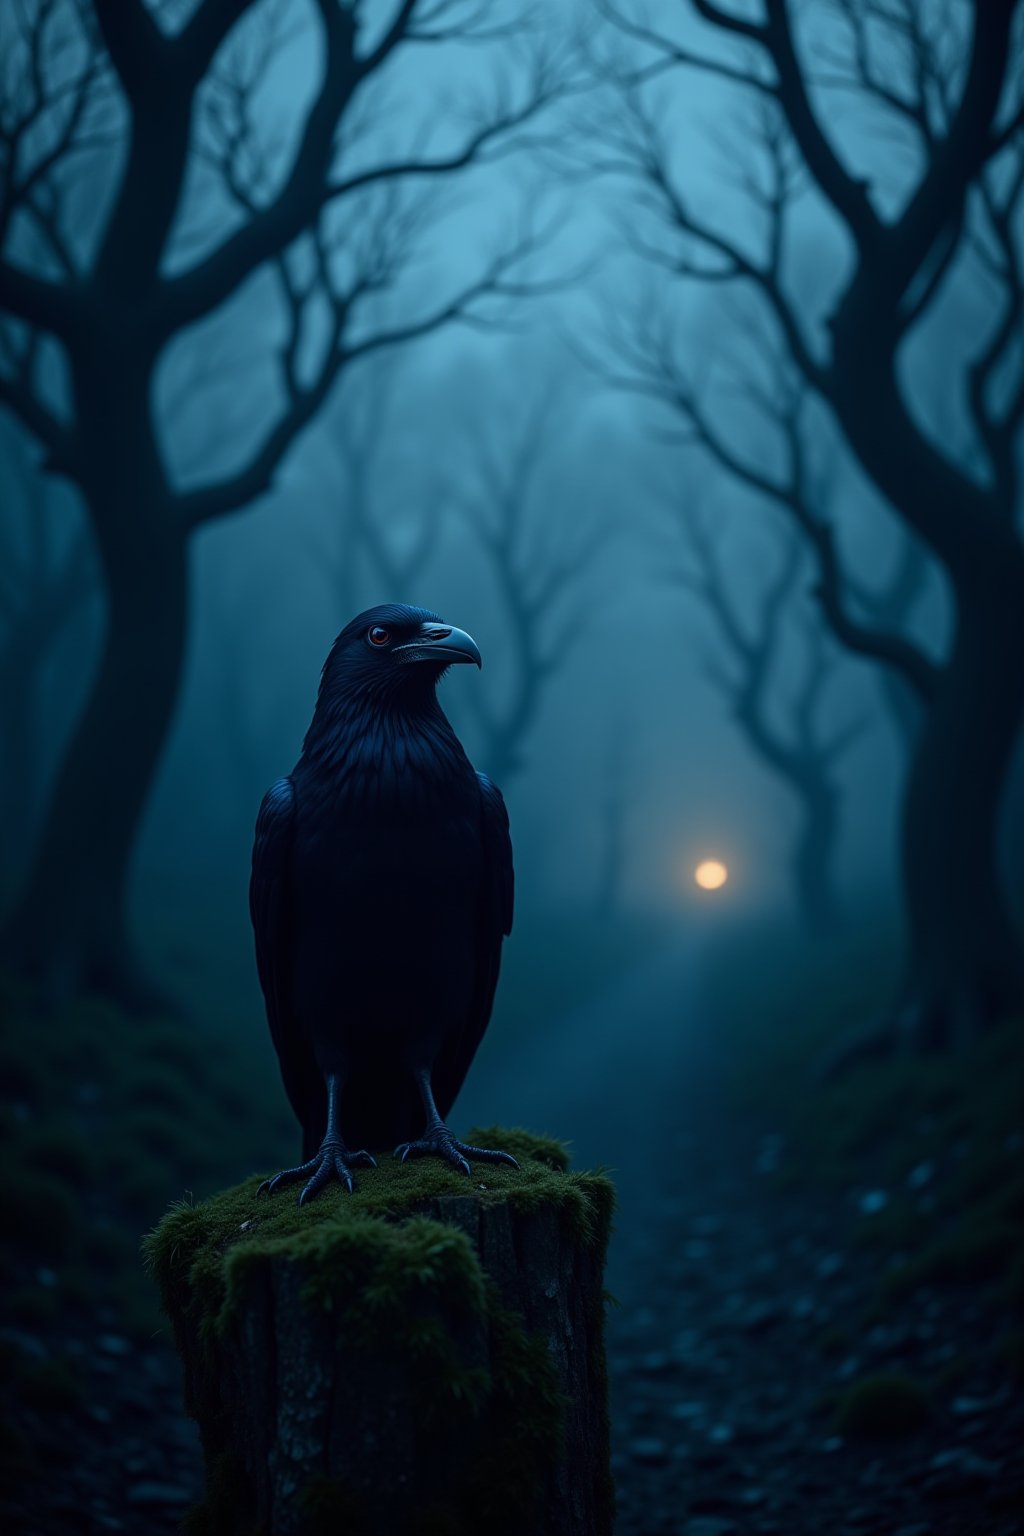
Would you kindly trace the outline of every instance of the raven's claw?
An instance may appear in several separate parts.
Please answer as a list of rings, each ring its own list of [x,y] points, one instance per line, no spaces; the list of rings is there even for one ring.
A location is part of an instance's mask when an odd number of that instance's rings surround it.
[[[340,1140],[327,1138],[313,1158],[298,1167],[283,1171],[262,1183],[257,1190],[257,1197],[263,1193],[272,1194],[278,1189],[310,1175],[299,1196],[298,1202],[300,1206],[313,1197],[335,1176],[343,1183],[349,1192],[353,1192],[353,1182],[350,1169],[354,1167],[377,1167],[375,1159],[365,1150],[350,1152]]]
[[[504,1151],[480,1148],[460,1142],[446,1126],[442,1125],[427,1131],[421,1139],[401,1144],[395,1148],[393,1156],[404,1162],[411,1157],[434,1156],[441,1157],[453,1167],[467,1175],[471,1174],[469,1158],[481,1162],[499,1163],[519,1168],[516,1159]]]

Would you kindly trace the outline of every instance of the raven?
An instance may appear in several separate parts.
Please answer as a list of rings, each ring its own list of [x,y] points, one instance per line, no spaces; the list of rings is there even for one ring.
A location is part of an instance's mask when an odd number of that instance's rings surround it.
[[[265,1182],[260,1192],[303,1180],[300,1205],[335,1176],[351,1191],[351,1168],[376,1165],[369,1151],[348,1148],[398,1144],[396,1157],[436,1155],[468,1174],[469,1159],[518,1165],[508,1153],[464,1145],[444,1123],[490,1019],[503,941],[513,922],[513,869],[508,817],[501,793],[485,775],[475,772],[436,697],[436,685],[451,663],[482,663],[473,638],[423,609],[398,604],[373,607],[352,620],[337,637],[323,668],[315,710],[296,769],[266,792],[256,825],[249,896],[258,971],[286,1092],[303,1129],[303,1163]]]

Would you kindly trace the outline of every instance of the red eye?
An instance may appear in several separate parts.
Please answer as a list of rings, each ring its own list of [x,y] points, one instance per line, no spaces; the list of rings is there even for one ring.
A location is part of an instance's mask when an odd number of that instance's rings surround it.
[[[384,627],[379,625],[373,625],[368,632],[368,637],[371,644],[377,647],[381,647],[387,644],[390,639],[390,631]]]

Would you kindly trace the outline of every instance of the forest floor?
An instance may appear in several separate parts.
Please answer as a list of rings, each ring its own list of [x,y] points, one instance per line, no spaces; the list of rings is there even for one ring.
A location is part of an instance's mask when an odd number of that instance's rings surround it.
[[[885,1191],[859,1188],[839,1199],[829,1186],[780,1178],[781,1139],[744,1118],[694,1112],[691,1104],[666,1154],[675,1174],[662,1197],[651,1201],[645,1228],[622,1233],[615,1260],[620,1304],[609,1321],[618,1536],[677,1533],[681,1536],[818,1536],[862,1536],[1011,1536],[1024,1531],[1024,1395],[1014,1378],[1009,1307],[982,1302],[982,1278],[920,1287],[897,1308],[880,1303],[880,1252],[862,1240],[862,1207],[873,1213]]]
[[[564,1072],[549,1036],[544,1079],[560,1086],[553,1103],[529,1102],[521,1074],[483,1070],[478,1090],[495,1119],[512,1118],[495,1085],[504,1077],[526,1123],[548,1130],[559,1098],[584,1162],[607,1145],[620,1188],[620,1214],[609,1262],[616,1299],[607,1327],[620,1536],[768,1536],[862,1536],[1013,1536],[1024,1531],[1024,1406],[1020,1309],[1024,1090],[1018,1041],[1006,1034],[969,1061],[921,1070],[898,1062],[814,1095],[783,1053],[744,1050],[745,1076],[732,1070],[739,1037],[726,1033],[663,1064],[657,1091],[637,1114],[639,1088],[660,1036],[641,1027],[679,988],[675,958],[655,978],[627,984],[578,1019],[590,1049],[568,1095],[569,1063],[581,1058],[571,1018],[563,1031]],[[6,1377],[0,1508],[3,1529],[30,1536],[75,1532],[173,1533],[203,1484],[197,1433],[181,1409],[179,1366],[166,1330],[120,1286],[126,1255],[113,1241],[87,1174],[63,1206],[57,1198],[83,1146],[105,1166],[94,1098],[86,1092],[73,1141],[40,1123],[36,1090],[9,1050],[0,1074],[20,1096],[3,1126],[8,1230],[19,1221],[34,1231],[4,1274],[7,1299],[0,1351]],[[167,1096],[174,1079],[174,1031],[149,1037],[162,1074],[136,1066],[122,1090],[134,1106],[142,1089]],[[226,1073],[220,1091],[246,1160],[255,1135]],[[67,1062],[82,1095],[81,1059],[96,1023],[84,1015]],[[213,1162],[208,1142],[187,1125],[188,1156]],[[137,1162],[119,1130],[118,1158]]]

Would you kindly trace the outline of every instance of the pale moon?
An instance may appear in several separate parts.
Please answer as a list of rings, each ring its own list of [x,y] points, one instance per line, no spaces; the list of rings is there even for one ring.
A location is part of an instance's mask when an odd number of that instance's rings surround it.
[[[693,874],[697,885],[706,890],[715,890],[724,886],[728,878],[728,870],[722,862],[712,859],[701,861]]]

